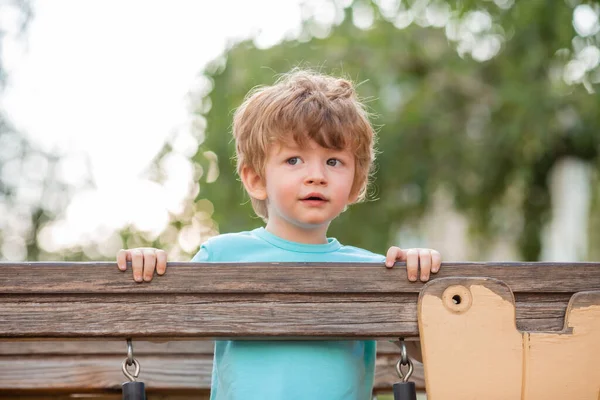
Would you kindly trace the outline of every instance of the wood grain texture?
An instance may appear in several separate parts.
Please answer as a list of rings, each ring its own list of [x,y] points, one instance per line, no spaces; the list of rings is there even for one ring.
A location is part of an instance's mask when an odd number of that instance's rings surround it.
[[[0,356],[0,392],[23,392],[48,391],[77,393],[103,392],[120,390],[121,384],[126,380],[121,371],[121,364],[125,357],[120,355],[66,355],[60,356],[38,355],[28,356]],[[212,366],[212,355],[208,354],[162,354],[135,356],[141,365],[140,380],[144,382],[148,392],[157,392],[206,391],[210,389]],[[391,391],[392,385],[400,380],[394,369],[399,355],[379,354],[376,361],[376,369],[374,385],[374,392]],[[424,388],[423,365],[415,362],[415,370],[411,379],[420,389]]]
[[[83,393],[90,399],[100,399],[111,398],[109,393],[119,391],[124,378],[120,370],[120,366],[126,355],[126,342],[95,340],[28,340],[24,341],[0,341],[0,398],[43,398],[42,393],[55,396]],[[149,398],[156,398],[160,394],[171,399],[203,398],[209,394],[214,342],[206,340],[161,342],[133,341],[134,355],[141,365],[140,379],[145,382]],[[399,348],[391,342],[381,340],[377,345],[377,354],[374,393],[390,392],[393,384],[398,381],[394,366],[399,357]],[[420,389],[424,389],[423,365],[415,362],[415,371],[412,380]]]
[[[115,263],[0,263],[0,397],[38,396],[49,393],[93,393],[109,397],[119,390],[123,377],[119,369],[125,353],[124,337],[134,337],[134,352],[142,364],[142,376],[152,395],[205,397],[209,386],[212,358],[212,338],[278,339],[357,338],[393,339],[418,336],[417,302],[423,283],[409,283],[403,263],[390,270],[376,264],[212,264],[170,263],[167,275],[139,285],[131,280],[131,274],[118,271]],[[516,326],[520,331],[561,331],[565,324],[565,312],[574,292],[600,290],[600,263],[445,263],[441,272],[431,277],[434,281],[445,276],[500,278],[514,293]],[[383,342],[378,351],[375,391],[386,392],[397,379],[394,367],[398,352],[394,345]],[[422,367],[419,363],[415,379],[420,388],[424,388]]]
[[[133,289],[137,293],[344,293],[419,293],[424,284],[420,282],[408,282],[404,263],[396,263],[396,268],[388,269],[379,264],[365,263],[204,263],[174,262],[168,263],[167,273],[151,282],[139,284],[131,280],[131,272],[120,272],[114,262],[63,263],[55,262],[14,263],[0,263],[0,286],[4,294],[57,293],[130,293]],[[600,290],[600,263],[444,263],[439,273],[432,275],[432,279],[451,276],[496,278],[506,283],[513,292],[536,293],[540,292],[571,293],[586,290]]]
[[[236,264],[170,263],[167,274],[148,283],[138,284],[131,279],[131,274],[119,271],[114,263],[0,263],[0,339],[52,338],[121,338],[128,337],[152,339],[271,338],[367,338],[392,339],[418,336],[416,303],[422,284],[407,281],[404,263],[391,270],[376,264],[329,263],[323,264],[294,263]],[[510,286],[516,298],[517,326],[525,330],[560,330],[564,323],[564,314],[570,297],[575,291],[600,290],[600,263],[446,263],[434,279],[450,276],[483,276],[501,279]]]
[[[12,340],[10,341],[0,341],[0,356],[25,357],[34,356],[80,356],[84,355],[103,356],[124,356],[126,352],[126,341],[103,340]],[[199,355],[212,357],[214,350],[214,342],[209,340],[194,340],[154,342],[137,340],[132,342],[135,356],[158,356],[167,355],[194,356]],[[400,354],[400,350],[397,345],[389,341],[382,340],[377,342],[377,354],[396,356]]]

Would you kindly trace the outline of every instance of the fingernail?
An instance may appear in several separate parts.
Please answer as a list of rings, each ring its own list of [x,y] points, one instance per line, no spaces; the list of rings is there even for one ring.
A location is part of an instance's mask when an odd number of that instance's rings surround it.
[[[136,282],[140,282],[142,281],[142,277],[140,276],[135,276],[134,279]]]
[[[393,265],[393,263],[389,261],[387,261],[386,264],[387,267],[392,267]]]
[[[439,269],[437,268],[432,268],[432,273],[437,273]]]
[[[423,281],[423,282],[428,280],[429,278],[429,276],[427,275],[423,276],[421,276],[421,281]]]
[[[410,281],[416,281],[417,279],[418,278],[414,275],[410,275],[409,278]]]

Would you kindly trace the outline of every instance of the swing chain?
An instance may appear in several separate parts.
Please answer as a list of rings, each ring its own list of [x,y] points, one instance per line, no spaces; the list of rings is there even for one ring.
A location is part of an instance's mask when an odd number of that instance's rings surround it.
[[[139,375],[140,371],[140,365],[138,361],[133,357],[133,352],[132,339],[127,337],[127,358],[123,361],[122,366],[122,371],[125,376],[131,381],[129,382],[135,382]],[[127,367],[132,365],[134,366],[134,373],[132,374],[128,371]]]
[[[396,365],[396,371],[402,382],[407,382],[412,374],[413,372],[413,364],[408,355],[406,345],[404,341],[404,338],[400,338],[400,342],[399,344],[401,351],[401,356]],[[404,373],[401,366],[408,366],[407,372]]]

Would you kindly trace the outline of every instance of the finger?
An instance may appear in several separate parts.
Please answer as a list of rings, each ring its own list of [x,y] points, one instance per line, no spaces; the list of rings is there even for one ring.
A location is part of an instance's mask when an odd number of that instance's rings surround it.
[[[388,251],[386,254],[386,258],[385,263],[386,267],[390,268],[393,267],[394,263],[397,261],[404,261],[406,260],[406,256],[404,251],[398,247],[397,246],[393,246],[388,249]]]
[[[143,275],[144,281],[148,282],[152,280],[156,266],[156,256],[155,251],[151,249],[148,249],[143,251],[144,264],[143,269]]]
[[[165,251],[161,250],[157,250],[156,253],[156,270],[158,275],[164,275],[166,271],[167,265],[167,254]]]
[[[421,249],[419,252],[420,277],[420,279],[423,282],[428,281],[429,279],[431,269],[432,261],[431,255],[431,251],[427,249]]]
[[[118,251],[117,256],[117,264],[118,268],[122,271],[125,271],[127,266],[127,261],[131,259],[129,251],[122,249]]]
[[[131,256],[132,265],[133,277],[136,282],[142,282],[143,280],[142,276],[143,272],[144,263],[144,259],[142,251],[137,249],[133,249],[135,250],[130,250]]]
[[[410,249],[406,251],[406,262],[408,279],[411,281],[416,281],[418,272],[419,262],[419,251],[416,249]]]
[[[441,254],[437,251],[432,249],[431,253],[432,263],[431,268],[431,272],[433,273],[437,273],[441,267],[441,260],[442,262]]]

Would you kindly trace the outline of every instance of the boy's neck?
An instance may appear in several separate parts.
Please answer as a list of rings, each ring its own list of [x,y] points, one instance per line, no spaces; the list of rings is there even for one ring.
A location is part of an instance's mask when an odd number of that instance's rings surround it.
[[[268,220],[265,230],[274,235],[282,239],[292,242],[307,244],[326,244],[328,243],[326,234],[327,232],[328,225],[307,229],[287,224],[278,224],[271,221],[273,220]]]

